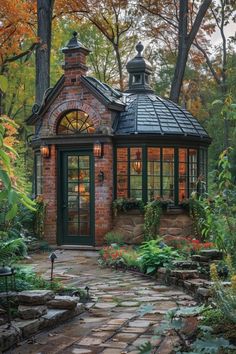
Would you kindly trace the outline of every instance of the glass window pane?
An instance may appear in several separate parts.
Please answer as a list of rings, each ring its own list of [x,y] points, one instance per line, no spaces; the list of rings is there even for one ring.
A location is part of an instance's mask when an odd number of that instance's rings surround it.
[[[179,149],[179,162],[187,162],[187,149]]]
[[[130,148],[130,174],[133,175],[141,175],[142,173],[143,164],[142,163],[142,148],[138,147],[134,147],[136,148]]]
[[[65,114],[61,119],[57,128],[57,133],[60,134],[64,134],[68,135],[68,134],[89,133],[94,133],[95,129],[92,121],[89,117],[88,114],[82,111],[78,110],[74,111],[70,111]]]
[[[142,200],[142,191],[141,189],[139,190],[130,189],[130,197],[133,198],[140,200]]]
[[[128,159],[128,149],[126,148],[117,148],[117,161],[127,161]]]

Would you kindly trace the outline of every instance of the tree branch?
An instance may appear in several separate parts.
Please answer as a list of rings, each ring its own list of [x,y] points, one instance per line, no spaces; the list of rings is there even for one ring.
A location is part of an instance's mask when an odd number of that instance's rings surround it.
[[[221,86],[222,83],[221,82],[220,78],[218,77],[216,72],[208,55],[206,51],[195,41],[193,44],[203,55],[205,59],[209,69],[211,72],[213,77],[218,85]]]
[[[3,65],[7,64],[8,63],[13,62],[19,59],[32,53],[35,48],[40,45],[37,41],[36,43],[33,43],[30,47],[30,48],[23,52],[17,55],[11,57],[4,60]]]
[[[188,47],[189,49],[194,40],[196,36],[201,25],[203,19],[206,13],[212,2],[212,0],[204,0],[199,9],[196,17],[190,32],[188,35],[187,42]]]

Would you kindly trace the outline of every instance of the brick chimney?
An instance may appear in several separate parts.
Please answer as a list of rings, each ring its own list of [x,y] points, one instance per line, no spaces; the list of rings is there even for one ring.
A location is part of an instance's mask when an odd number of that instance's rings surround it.
[[[86,75],[88,68],[86,65],[86,58],[87,56],[90,52],[90,50],[86,48],[78,41],[77,36],[77,32],[73,32],[73,36],[68,43],[66,47],[62,49],[62,51],[65,55],[65,62],[63,66],[64,71],[65,75],[65,84],[68,85],[72,85],[77,83],[75,82],[78,82],[81,75]]]

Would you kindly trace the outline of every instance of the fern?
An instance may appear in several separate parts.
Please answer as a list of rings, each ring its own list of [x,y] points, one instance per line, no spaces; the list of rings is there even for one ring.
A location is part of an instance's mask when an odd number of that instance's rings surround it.
[[[25,244],[22,238],[18,238],[16,239],[5,241],[0,241],[0,258],[2,263],[9,263],[9,261],[18,256],[22,256],[26,255],[26,251],[27,249]]]
[[[150,342],[145,342],[145,343],[141,345],[138,347],[139,351],[139,354],[151,354],[152,348],[152,346]]]

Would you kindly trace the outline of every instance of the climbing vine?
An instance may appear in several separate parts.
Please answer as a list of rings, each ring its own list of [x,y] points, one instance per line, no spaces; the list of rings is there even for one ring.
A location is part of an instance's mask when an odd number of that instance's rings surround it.
[[[145,210],[144,219],[144,236],[145,240],[156,239],[159,232],[160,221],[160,218],[162,214],[162,205],[160,201],[156,200],[147,204],[144,209]]]

